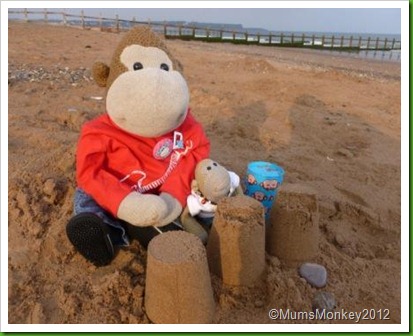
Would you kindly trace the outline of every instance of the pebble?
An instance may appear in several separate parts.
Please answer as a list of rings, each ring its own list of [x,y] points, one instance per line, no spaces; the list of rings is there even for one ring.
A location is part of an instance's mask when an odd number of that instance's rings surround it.
[[[145,270],[143,265],[137,260],[132,260],[131,264],[130,262],[130,266],[131,272],[135,275],[145,274],[144,273]]]
[[[290,278],[288,278],[286,283],[287,287],[291,289],[295,288],[295,284],[293,280]]]
[[[273,256],[268,256],[268,261],[270,265],[274,268],[278,268],[281,264],[280,260],[277,257]]]
[[[336,233],[335,236],[335,242],[336,242],[338,246],[342,248],[347,246],[348,245],[346,240],[342,234],[340,233]]]
[[[47,179],[44,184],[43,189],[44,193],[47,195],[51,196],[55,193],[56,183],[53,179]]]
[[[100,101],[103,100],[103,97],[99,96],[90,96],[89,98],[92,100]]]
[[[264,302],[263,301],[258,299],[258,301],[257,299],[254,303],[254,306],[257,308],[262,308],[264,306]]]
[[[20,208],[24,208],[28,205],[29,201],[29,198],[27,194],[21,190],[19,190],[17,194],[16,199]]]
[[[324,118],[324,122],[331,126],[331,125],[335,125],[336,123],[336,121],[331,119],[329,119],[331,118],[327,116],[325,117]]]
[[[143,310],[144,304],[143,306],[144,299],[143,297],[137,298],[135,297],[133,301],[132,308],[133,308],[132,311],[134,315],[138,318],[140,318],[144,316],[144,312]]]
[[[305,263],[300,266],[299,271],[300,276],[306,279],[309,284],[317,288],[321,288],[325,286],[327,282],[327,271],[324,266],[318,264],[312,263]]]
[[[333,312],[336,307],[336,302],[333,294],[325,291],[318,291],[314,296],[313,300],[312,301],[312,308],[314,312],[318,309],[319,311],[323,311],[325,309],[326,312]]]
[[[299,279],[301,283],[305,284],[303,285],[307,284],[307,283],[306,279],[305,279],[301,277]]]
[[[139,285],[136,285],[132,291],[132,295],[136,298],[143,297],[144,291],[145,288],[142,286],[138,284]]]
[[[29,315],[29,319],[28,323],[35,324],[37,324],[44,323],[45,317],[43,307],[40,303],[35,303],[34,307],[32,309],[30,314]]]
[[[351,158],[355,156],[354,155],[350,150],[343,148],[342,148],[338,150],[337,153],[338,154],[342,156]]]

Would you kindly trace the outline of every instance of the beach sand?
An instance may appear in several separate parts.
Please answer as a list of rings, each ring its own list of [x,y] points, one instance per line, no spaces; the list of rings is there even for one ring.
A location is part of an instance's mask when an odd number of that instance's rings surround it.
[[[242,177],[250,160],[274,161],[286,170],[285,182],[305,184],[316,190],[319,200],[320,245],[317,257],[312,261],[322,265],[329,271],[326,290],[335,296],[338,311],[360,311],[367,309],[389,309],[389,320],[360,321],[364,323],[401,323],[401,259],[400,238],[401,226],[400,63],[335,56],[318,51],[169,40],[167,45],[183,65],[191,96],[190,104],[194,115],[203,125],[212,145],[212,158]],[[31,23],[9,23],[9,118],[8,281],[9,323],[148,323],[144,306],[146,252],[136,242],[121,251],[110,266],[97,268],[87,262],[73,249],[65,234],[65,225],[72,215],[75,180],[75,149],[82,123],[105,112],[105,89],[99,87],[90,79],[90,68],[95,61],[109,62],[121,34]],[[288,308],[293,311],[311,311],[311,301],[317,290],[300,278],[296,267],[287,266],[274,256],[266,255],[265,276],[252,287],[225,287],[219,278],[211,276],[217,307],[213,323],[354,323],[354,320],[334,321],[269,320],[268,311],[272,308]]]

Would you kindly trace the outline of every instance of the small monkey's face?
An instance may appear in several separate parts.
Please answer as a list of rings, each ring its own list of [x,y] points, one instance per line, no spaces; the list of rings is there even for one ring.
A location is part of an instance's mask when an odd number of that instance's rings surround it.
[[[278,186],[278,182],[275,180],[265,180],[265,181],[261,183],[261,185],[264,189],[269,190],[275,190]]]
[[[204,159],[198,163],[195,172],[195,178],[199,191],[209,200],[216,203],[223,198],[229,195],[230,190],[231,186],[231,181],[230,176],[228,172],[225,168],[214,161],[210,159]]]
[[[180,73],[174,70],[172,61],[163,50],[153,47],[144,47],[140,45],[133,44],[124,48],[119,56],[120,68],[124,70],[113,80],[108,90],[106,103],[109,116],[120,128],[130,133],[145,137],[156,137],[161,136],[179,127],[186,118],[189,100],[189,92],[186,82]]]

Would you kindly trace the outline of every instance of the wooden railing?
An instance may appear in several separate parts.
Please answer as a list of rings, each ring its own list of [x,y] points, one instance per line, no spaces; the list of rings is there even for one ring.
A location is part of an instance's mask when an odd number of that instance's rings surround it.
[[[150,25],[154,30],[164,34],[167,39],[198,40],[210,42],[229,42],[237,44],[254,44],[285,47],[295,47],[340,50],[354,51],[367,50],[401,50],[401,42],[395,38],[392,39],[375,37],[377,38],[357,36],[345,36],[304,34],[287,34],[283,33],[275,34],[271,33],[267,34],[252,33],[247,31],[237,31],[204,27],[172,24],[164,22],[141,21],[120,19],[117,14],[115,18],[97,17],[84,15],[83,9],[80,15],[70,14],[64,11],[58,12],[48,11],[46,8],[44,11],[23,9],[24,10],[9,10],[9,14],[18,14],[18,18],[27,22],[43,20],[46,23],[54,23],[66,25],[72,25],[80,26],[84,29],[98,28],[103,31],[108,31],[119,32],[127,30],[136,25]],[[34,19],[29,17],[34,15],[38,17]],[[50,19],[51,16],[62,19]]]

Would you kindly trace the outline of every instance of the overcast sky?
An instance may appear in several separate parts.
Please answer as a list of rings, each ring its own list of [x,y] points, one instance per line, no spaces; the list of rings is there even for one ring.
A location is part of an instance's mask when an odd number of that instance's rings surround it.
[[[282,8],[271,8],[267,9],[257,8],[218,8],[192,9],[186,8],[152,9],[148,8],[134,9],[123,8],[111,9],[89,8],[84,10],[85,15],[97,16],[102,15],[109,18],[114,18],[117,13],[121,19],[131,19],[135,16],[138,21],[144,21],[150,19],[154,21],[171,20],[207,22],[214,23],[238,23],[251,28],[263,28],[274,31],[342,32],[357,33],[396,34],[401,34],[401,8]],[[82,9],[66,9],[78,15]]]

